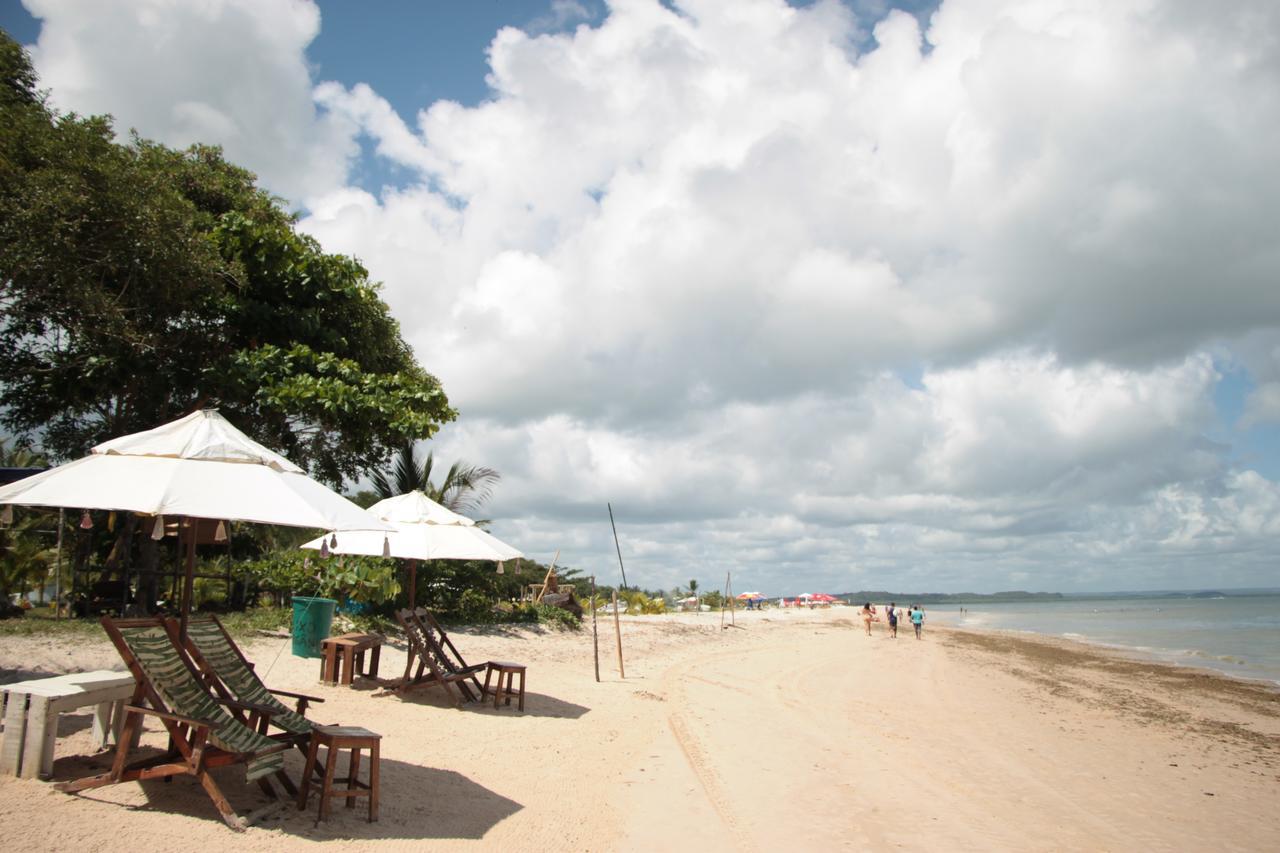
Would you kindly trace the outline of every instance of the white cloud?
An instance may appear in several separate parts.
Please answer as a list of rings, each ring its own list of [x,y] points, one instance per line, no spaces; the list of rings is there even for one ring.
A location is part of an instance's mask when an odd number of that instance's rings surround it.
[[[128,3],[103,3],[92,0],[22,0],[32,15],[42,20],[41,36],[31,52],[43,87],[51,88],[54,107],[83,114],[112,113],[119,135],[136,128],[143,136],[181,148],[198,141],[223,145],[227,158],[258,173],[272,191],[299,203],[316,194],[343,186],[349,159],[359,153],[351,135],[354,128],[318,110],[311,93],[313,85],[304,52],[321,28],[319,11],[309,0],[134,0]]]
[[[442,100],[404,117],[369,87],[307,81],[302,51],[314,35],[312,7],[296,3],[164,5],[154,0],[123,27],[154,35],[203,13],[218,45],[234,30],[243,63],[291,107],[268,117],[241,104],[236,81],[198,72],[211,57],[160,44],[141,67],[173,66],[174,86],[128,86],[142,75],[61,15],[49,15],[37,58],[46,82],[93,111],[134,109],[173,130],[196,125],[276,186],[301,185],[310,213],[302,224],[331,250],[358,255],[378,279],[424,364],[439,376],[464,417],[436,440],[437,453],[497,467],[505,478],[490,509],[500,536],[606,575],[615,561],[603,503],[613,501],[636,578],[653,587],[740,571],[744,585],[793,594],[800,587],[1089,587],[1264,584],[1276,557],[1266,533],[1277,487],[1215,445],[1215,356],[1244,365],[1258,381],[1242,425],[1280,420],[1276,209],[1280,7],[1262,0],[1212,7],[1189,0],[945,0],[927,24],[868,2],[790,8],[779,0],[613,0],[607,18],[564,34],[502,29],[489,47],[493,99],[473,108]],[[376,195],[342,186],[345,161],[358,134],[416,179]],[[330,171],[305,169],[307,152],[329,156]]]

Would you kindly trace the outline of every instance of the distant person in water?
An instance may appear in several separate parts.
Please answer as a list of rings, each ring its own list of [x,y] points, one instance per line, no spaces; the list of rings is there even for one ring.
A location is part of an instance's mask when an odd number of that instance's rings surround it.
[[[891,602],[888,606],[887,611],[887,618],[890,635],[893,639],[897,637],[898,616],[895,602]]]
[[[924,619],[924,615],[923,611],[918,605],[914,605],[910,613],[910,619],[914,628],[916,638],[921,640],[922,627]]]
[[[873,612],[871,602],[866,602],[863,607],[861,615],[864,622],[865,630],[867,636],[871,636],[871,624],[873,617]]]

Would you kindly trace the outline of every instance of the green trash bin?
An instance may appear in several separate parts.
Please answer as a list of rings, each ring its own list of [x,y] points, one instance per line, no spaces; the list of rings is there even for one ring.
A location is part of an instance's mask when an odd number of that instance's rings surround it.
[[[292,631],[292,652],[294,656],[317,658],[322,657],[321,642],[329,636],[337,604],[335,600],[326,598],[295,596],[292,598],[293,608]]]

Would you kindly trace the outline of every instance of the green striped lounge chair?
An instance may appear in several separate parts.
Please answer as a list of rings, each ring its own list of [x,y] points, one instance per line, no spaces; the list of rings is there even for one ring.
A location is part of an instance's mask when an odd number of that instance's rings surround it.
[[[260,712],[256,719],[258,730],[266,735],[270,725],[282,731],[273,738],[295,744],[304,752],[314,724],[304,716],[308,703],[325,701],[318,697],[267,688],[215,615],[189,619],[187,626],[186,649],[201,672],[208,687],[226,699],[231,699]],[[278,695],[296,700],[295,708],[289,708],[279,700]],[[169,619],[171,632],[176,636],[177,620]]]
[[[270,780],[274,775],[290,796],[298,792],[284,770],[284,753],[291,745],[268,737],[241,722],[233,713],[253,712],[247,706],[216,697],[204,686],[195,666],[162,618],[118,620],[103,616],[102,624],[136,681],[135,691],[125,708],[126,716],[110,772],[58,785],[59,791],[74,792],[126,782],[187,775],[196,777],[229,827],[239,832],[259,818],[288,804],[278,799]],[[242,817],[235,812],[209,771],[216,768],[244,764],[247,782],[256,782],[273,803]],[[144,717],[160,720],[170,738],[169,750],[165,753],[129,762],[129,754]]]

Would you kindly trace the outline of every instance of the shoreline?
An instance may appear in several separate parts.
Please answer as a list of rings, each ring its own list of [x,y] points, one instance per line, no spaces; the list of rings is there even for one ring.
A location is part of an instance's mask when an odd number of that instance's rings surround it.
[[[1268,686],[1280,692],[1280,678],[1231,672],[1205,664],[1186,663],[1162,656],[1178,654],[1172,650],[1164,650],[1105,642],[1084,637],[1044,633],[1028,629],[987,627],[977,628],[936,622],[931,628],[959,632],[1005,636],[1015,639],[1079,646],[1090,651],[1123,657],[1137,663],[1158,665],[1247,683]]]

